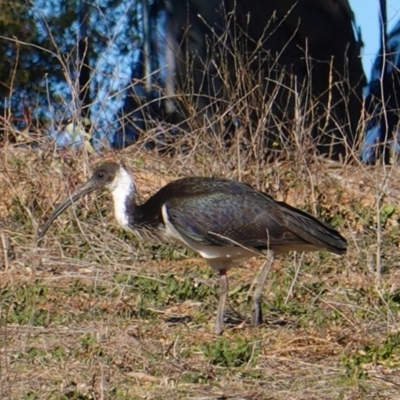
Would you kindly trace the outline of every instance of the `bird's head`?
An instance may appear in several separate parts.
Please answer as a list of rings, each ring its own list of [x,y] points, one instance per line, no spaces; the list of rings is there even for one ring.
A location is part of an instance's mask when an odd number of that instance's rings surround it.
[[[129,176],[123,168],[117,164],[112,162],[106,162],[96,169],[90,179],[78,188],[58,205],[40,231],[38,235],[37,243],[39,244],[50,226],[55,219],[71,205],[82,197],[96,190],[106,189],[113,191],[120,186],[123,179],[129,179]]]
[[[93,174],[89,180],[79,188],[77,190],[75,193],[82,192],[78,198],[95,190],[102,189],[109,189],[111,192],[118,183],[118,177],[122,169],[118,164],[112,162],[108,162],[103,164],[95,170]]]

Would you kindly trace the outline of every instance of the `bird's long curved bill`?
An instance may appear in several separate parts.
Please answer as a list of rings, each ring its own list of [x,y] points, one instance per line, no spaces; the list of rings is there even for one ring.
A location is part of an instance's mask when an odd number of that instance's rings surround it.
[[[53,212],[48,219],[44,225],[39,231],[37,238],[37,246],[39,246],[45,234],[51,225],[53,221],[71,205],[82,197],[90,193],[96,189],[96,185],[94,179],[89,179],[86,183],[81,186],[75,191],[67,198],[62,201]]]

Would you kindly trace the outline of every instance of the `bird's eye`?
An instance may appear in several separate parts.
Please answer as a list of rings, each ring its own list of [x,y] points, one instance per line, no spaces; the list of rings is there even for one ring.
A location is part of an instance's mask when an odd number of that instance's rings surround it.
[[[102,179],[103,177],[104,179],[104,172],[99,172],[98,174],[98,178]]]

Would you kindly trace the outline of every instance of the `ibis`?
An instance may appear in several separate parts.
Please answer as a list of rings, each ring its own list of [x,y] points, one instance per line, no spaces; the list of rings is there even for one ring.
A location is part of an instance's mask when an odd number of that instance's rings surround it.
[[[141,237],[146,237],[146,233],[166,241],[177,243],[197,253],[206,260],[213,270],[219,274],[219,301],[215,326],[215,334],[223,333],[224,311],[228,293],[227,271],[235,264],[253,256],[263,256],[265,261],[256,280],[256,286],[253,298],[251,320],[252,326],[262,323],[261,298],[264,285],[275,255],[279,255],[291,251],[326,251],[337,254],[345,254],[347,247],[346,239],[332,227],[307,213],[282,202],[275,201],[272,197],[246,184],[233,180],[214,177],[187,177],[170,182],[142,204],[137,204],[136,199],[137,190],[135,182],[124,167],[112,162],[107,162],[97,168],[90,179],[58,205],[37,235],[39,245],[51,224],[60,214],[81,197],[95,190],[108,189],[113,197],[115,218],[121,226],[136,233]]]

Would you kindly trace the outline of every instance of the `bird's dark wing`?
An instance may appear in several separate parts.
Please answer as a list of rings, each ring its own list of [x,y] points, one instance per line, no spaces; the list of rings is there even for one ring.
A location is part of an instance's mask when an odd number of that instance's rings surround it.
[[[177,206],[174,206],[173,202],[167,205],[167,211],[170,220],[179,233],[189,238],[194,241],[205,245],[232,246],[236,244],[247,247],[268,247],[267,242],[267,233],[265,229],[265,222],[258,218],[259,209],[254,205],[250,208],[245,199],[241,199],[235,196],[230,201],[224,196],[216,194],[201,199],[201,206],[197,208],[198,202],[195,198],[186,199]],[[273,221],[271,220],[269,226],[272,228]]]
[[[304,212],[281,202],[277,202],[266,194],[244,184],[232,180],[194,177],[175,181],[164,187],[142,207],[148,209],[143,214],[150,215],[149,209],[160,209],[165,205],[169,221],[181,235],[203,245],[226,246],[232,246],[237,245],[260,250],[269,248],[279,253],[295,250],[313,250],[326,249],[334,253],[343,254],[346,250],[346,241],[335,229]],[[162,221],[161,210],[157,217],[157,221]]]
[[[274,208],[276,204],[271,198],[248,186],[234,181],[213,179],[204,182],[192,180],[193,186],[184,191],[185,195],[168,198],[165,203],[167,208],[168,218],[181,235],[185,236],[198,243],[206,245],[227,246],[240,245],[245,247],[261,249],[268,248],[276,242],[284,238],[287,227],[274,219]]]

